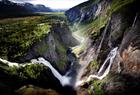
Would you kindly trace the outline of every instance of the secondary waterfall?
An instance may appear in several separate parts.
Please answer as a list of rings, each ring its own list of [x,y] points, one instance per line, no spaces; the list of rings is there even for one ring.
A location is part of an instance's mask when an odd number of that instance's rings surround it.
[[[100,80],[107,76],[107,74],[108,74],[110,70],[112,65],[115,58],[118,53],[118,47],[116,47],[112,49],[108,55],[106,59],[101,67],[98,72],[97,75],[91,75],[85,80],[81,80],[76,83],[76,86],[78,86],[82,84],[84,82],[88,82],[93,78],[99,79]],[[109,64],[105,71],[103,72],[104,69],[106,64],[108,63],[109,60]],[[100,73],[104,72],[103,73],[103,74]]]
[[[110,22],[110,17],[108,21],[108,22],[103,32],[103,36],[99,45],[96,53],[97,54],[96,57],[97,55],[96,59],[97,58],[100,52],[103,42],[107,32],[107,30],[109,26]]]

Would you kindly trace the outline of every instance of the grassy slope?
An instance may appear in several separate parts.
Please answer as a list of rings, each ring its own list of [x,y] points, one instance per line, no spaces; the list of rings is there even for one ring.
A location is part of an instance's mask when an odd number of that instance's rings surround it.
[[[111,4],[104,9],[103,10],[101,14],[92,21],[90,21],[86,23],[80,23],[80,25],[78,27],[79,31],[78,29],[78,34],[81,34],[83,36],[89,37],[89,36],[93,38],[93,41],[95,37],[96,39],[96,35],[97,37],[99,33],[101,28],[105,27],[109,19],[113,13],[118,11],[123,7],[128,4],[132,3],[134,0],[113,0]],[[90,0],[90,1],[89,5],[88,3],[86,4],[84,3],[83,5],[79,5],[79,7],[83,7],[84,8],[90,6],[91,6],[92,3],[97,3],[100,1],[98,0]],[[75,51],[80,52],[86,47],[84,46],[82,46],[81,49],[77,48],[78,50]]]
[[[37,40],[38,40],[47,34],[49,30],[50,26],[48,23],[46,23],[43,25],[40,24],[42,23],[41,21],[42,17],[39,16],[35,17],[29,17],[21,18],[15,19],[17,18],[9,19],[5,19],[0,21],[0,46],[1,44],[0,48],[1,50],[0,54],[1,54],[0,56],[5,58],[6,60],[8,55],[9,57],[9,52],[13,53],[15,53],[11,55],[13,59],[14,58],[15,58],[22,55],[22,56],[26,54],[27,50],[32,44],[34,42]],[[18,49],[18,53],[17,51]]]
[[[86,23],[82,24],[81,22],[81,25],[79,27],[81,33],[84,33],[82,34],[87,36],[90,35],[95,32],[99,32],[101,28],[105,26],[106,25],[109,18],[111,17],[112,13],[113,13],[119,10],[126,5],[133,2],[135,0],[113,0],[111,4],[104,9],[103,11],[97,18],[90,22],[89,20],[89,23]],[[97,1],[95,0],[95,4]],[[88,6],[90,6],[89,4]],[[94,0],[93,1],[94,3]]]
[[[33,43],[39,41],[49,33],[50,31],[51,26],[55,23],[66,20],[63,12],[58,12],[53,13],[47,13],[43,14],[41,13],[42,16],[36,16],[17,18],[12,18],[0,20],[0,56],[1,58],[9,60],[14,61],[18,60],[18,58],[23,56],[27,54],[28,50]],[[55,39],[55,42],[58,46],[56,50],[56,52],[60,55],[58,56],[62,56],[56,64],[59,65],[61,65],[57,68],[64,70],[66,65],[66,49],[63,43],[60,42],[58,37],[56,36],[58,35],[53,35]],[[39,48],[35,48],[37,49],[37,53],[41,55],[48,50],[51,50],[48,48],[51,48],[49,44],[43,43],[42,44]]]
[[[17,59],[21,56],[27,55],[26,54],[29,48],[34,42],[38,41],[42,38],[47,35],[47,34],[50,30],[51,26],[53,23],[58,21],[58,23],[60,18],[62,20],[64,17],[63,13],[52,13],[54,14],[49,13],[42,16],[34,16],[28,17],[16,18],[6,19],[0,20],[0,51],[0,57],[4,58],[5,59],[13,60]]]

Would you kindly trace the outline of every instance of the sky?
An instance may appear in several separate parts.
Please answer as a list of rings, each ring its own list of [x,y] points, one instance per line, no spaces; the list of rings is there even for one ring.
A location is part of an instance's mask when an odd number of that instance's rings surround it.
[[[42,4],[53,9],[68,9],[77,5],[83,2],[87,1],[89,0],[9,0],[12,1],[20,3],[23,3],[28,2],[34,4]]]

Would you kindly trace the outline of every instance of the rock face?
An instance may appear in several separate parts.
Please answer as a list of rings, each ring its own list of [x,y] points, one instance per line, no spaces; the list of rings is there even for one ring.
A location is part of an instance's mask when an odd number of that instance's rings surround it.
[[[75,24],[73,23],[78,23],[79,21],[82,22],[86,22],[94,19],[95,15],[96,15],[96,11],[97,11],[99,7],[98,4],[94,3],[91,1],[87,2],[85,2],[79,5],[72,8],[65,12],[66,16],[67,16],[70,23]],[[90,6],[83,6],[87,4]]]
[[[140,39],[139,40],[140,32],[138,28],[139,26],[140,28],[140,15],[139,6],[137,0],[128,0],[130,1],[124,0],[125,1],[117,0],[96,0],[94,1],[90,0],[71,9],[66,12],[66,14],[68,17],[69,21],[71,21],[73,25],[80,21],[79,30],[82,33],[86,34],[87,36],[91,41],[90,40],[91,45],[89,47],[88,46],[86,52],[85,50],[79,59],[82,60],[88,55],[92,52],[89,52],[90,48],[94,48],[95,52],[92,56],[98,55],[91,60],[95,61],[96,60],[98,64],[92,64],[88,66],[87,73],[84,74],[87,78],[89,74],[96,74],[96,72],[99,68],[98,69],[95,67],[100,67],[106,58],[110,50],[115,47],[119,47],[119,53],[113,63],[110,74],[104,79],[102,80],[94,80],[91,85],[85,88],[78,92],[83,91],[83,93],[87,93],[93,95],[99,95],[100,91],[104,91],[105,94],[110,95],[130,95],[136,93],[140,93],[138,89],[140,86],[140,80],[139,82],[140,76],[140,59],[139,61],[140,55],[140,47],[139,49]],[[98,50],[100,45],[102,46],[98,53]],[[89,8],[93,10],[86,10],[86,8]],[[81,27],[82,25],[86,27],[85,28]],[[103,40],[102,45],[101,43],[102,39]],[[93,84],[96,87],[92,87]],[[86,18],[86,15],[88,19],[84,19]],[[119,66],[120,72],[118,69]],[[91,65],[93,66],[91,69]],[[88,23],[83,23],[86,22]],[[106,29],[106,34],[105,32]]]
[[[28,18],[10,19],[7,23],[7,19],[3,21],[3,19],[0,23],[1,27],[0,32],[1,35],[0,40],[0,58],[13,62],[16,62],[20,64],[25,63],[25,64],[31,61],[31,59],[35,59],[39,57],[42,57],[49,61],[53,66],[55,68],[63,75],[70,69],[71,63],[76,60],[76,58],[74,54],[72,54],[70,47],[72,47],[79,44],[79,42],[73,37],[68,25],[66,23],[62,17],[58,17],[53,15],[51,16],[44,17],[46,16],[36,17],[33,19],[26,17]],[[0,62],[0,93],[3,95],[16,95],[19,88],[23,86],[26,88],[24,89],[20,89],[19,94],[22,95],[26,95],[37,94],[41,95],[45,94],[50,95],[59,95],[58,93],[62,93],[60,95],[62,95],[66,93],[69,93],[66,95],[75,95],[70,93],[75,93],[74,89],[71,87],[62,87],[62,86],[59,81],[53,74],[50,69],[45,66],[41,64],[33,64],[29,66],[10,67],[5,64],[2,63],[4,62]],[[13,24],[8,24],[11,20],[15,22],[10,22]],[[28,87],[29,84],[33,85],[35,86]],[[37,86],[45,88],[45,89],[38,88]],[[26,52],[25,55],[21,53]],[[15,81],[19,83],[15,83],[15,82]]]
[[[34,44],[27,55],[24,60],[31,60],[33,58],[39,57],[39,56],[43,57],[53,64],[55,68],[57,68],[59,70],[64,73],[68,68],[69,64],[67,63],[71,63],[68,60],[67,51],[69,47],[72,47],[78,45],[78,41],[74,38],[72,36],[71,32],[68,27],[65,23],[56,23],[58,24],[53,24],[50,31],[46,37],[45,37],[40,41],[36,43],[34,43]]]

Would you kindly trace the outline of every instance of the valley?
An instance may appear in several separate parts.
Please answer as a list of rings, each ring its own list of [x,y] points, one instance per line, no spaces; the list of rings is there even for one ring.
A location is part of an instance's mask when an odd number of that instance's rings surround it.
[[[140,10],[138,0],[89,0],[63,12],[39,12],[38,15],[22,17],[6,18],[0,20],[0,90],[1,95],[138,95],[140,86],[140,59],[139,61],[140,53],[140,38],[139,40],[140,33],[139,29],[140,23],[140,15],[139,17]]]

